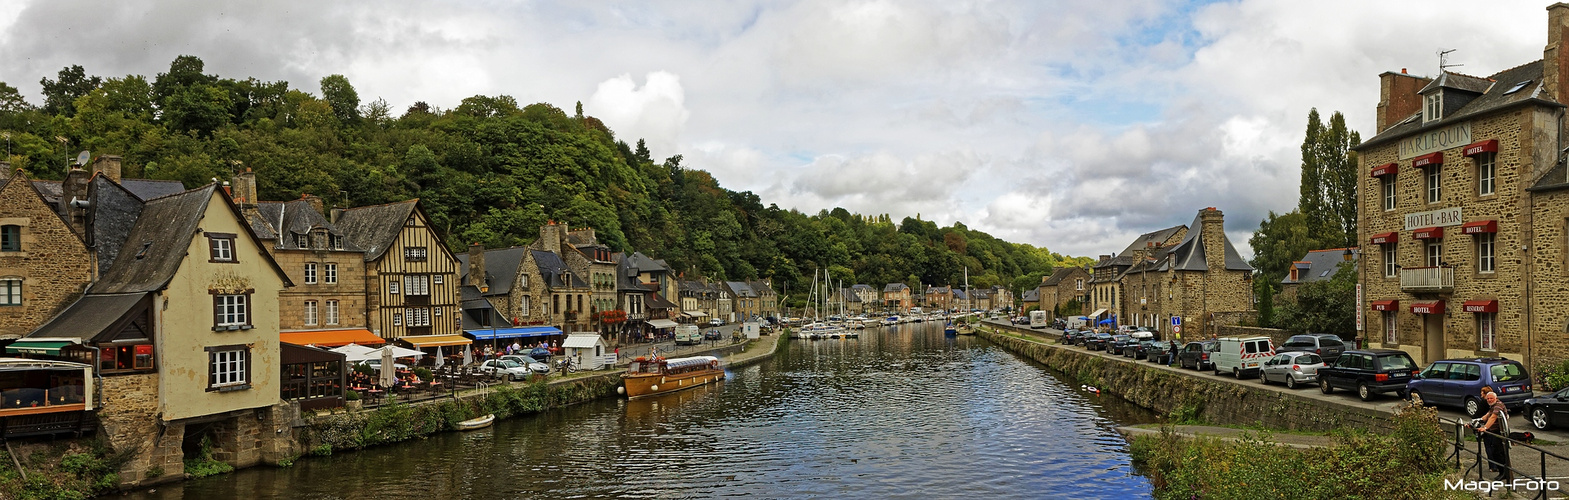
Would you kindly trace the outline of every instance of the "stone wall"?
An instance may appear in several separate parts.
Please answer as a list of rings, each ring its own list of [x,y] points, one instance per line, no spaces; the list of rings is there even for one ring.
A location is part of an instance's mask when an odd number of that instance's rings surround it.
[[[91,279],[90,258],[84,243],[43,201],[26,177],[19,173],[12,181],[0,184],[0,226],[18,226],[21,239],[21,252],[0,251],[0,279],[20,279],[22,283],[22,307],[0,306],[0,338],[25,335],[53,317],[78,298]]]
[[[1123,398],[1139,406],[1167,415],[1183,407],[1196,409],[1197,418],[1217,424],[1258,425],[1269,428],[1320,432],[1344,427],[1375,430],[1392,430],[1388,414],[1380,411],[1346,406],[1279,391],[1163,369],[1152,364],[1112,359],[1083,351],[996,334],[983,329],[979,335],[999,346],[1036,361],[1076,379]]]
[[[1266,336],[1271,338],[1272,344],[1277,347],[1283,344],[1293,333],[1289,330],[1269,328],[1238,326],[1219,326],[1217,329],[1219,337],[1243,337]]]
[[[100,424],[100,435],[115,451],[131,451],[132,458],[120,467],[119,473],[122,487],[134,487],[170,481],[183,478],[184,468],[181,446],[184,436],[184,425],[161,425],[158,413],[158,373],[104,376],[100,390],[102,405],[97,413]]]

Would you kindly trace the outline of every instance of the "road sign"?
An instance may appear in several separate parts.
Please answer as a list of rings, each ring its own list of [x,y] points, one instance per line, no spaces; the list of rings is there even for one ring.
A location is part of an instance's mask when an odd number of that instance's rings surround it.
[[[1173,327],[1180,327],[1181,323],[1181,316],[1171,316],[1171,323]]]

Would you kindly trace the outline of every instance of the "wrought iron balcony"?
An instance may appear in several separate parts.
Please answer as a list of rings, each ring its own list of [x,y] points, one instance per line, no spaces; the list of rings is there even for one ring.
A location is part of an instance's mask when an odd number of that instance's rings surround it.
[[[1400,281],[1402,291],[1416,293],[1420,292],[1437,293],[1453,292],[1455,287],[1454,268],[1449,266],[1440,266],[1436,267],[1405,268],[1400,271]]]

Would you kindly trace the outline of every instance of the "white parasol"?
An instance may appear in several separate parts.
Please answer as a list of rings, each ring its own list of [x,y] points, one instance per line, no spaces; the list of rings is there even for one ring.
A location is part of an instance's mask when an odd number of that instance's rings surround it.
[[[388,345],[380,349],[381,358],[380,383],[383,387],[390,387],[394,385],[395,381],[394,351],[395,347]]]

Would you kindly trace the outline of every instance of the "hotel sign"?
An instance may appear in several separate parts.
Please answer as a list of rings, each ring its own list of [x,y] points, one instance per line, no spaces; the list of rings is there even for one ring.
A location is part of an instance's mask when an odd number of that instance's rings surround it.
[[[1472,142],[1471,127],[1469,121],[1451,126],[1426,132],[1403,139],[1399,142],[1399,158],[1403,160],[1410,159],[1420,155],[1468,145]]]
[[[1404,230],[1413,230],[1423,228],[1459,225],[1463,223],[1461,207],[1443,209],[1409,214],[1405,216]]]

